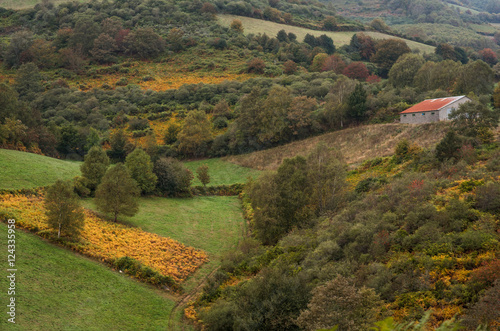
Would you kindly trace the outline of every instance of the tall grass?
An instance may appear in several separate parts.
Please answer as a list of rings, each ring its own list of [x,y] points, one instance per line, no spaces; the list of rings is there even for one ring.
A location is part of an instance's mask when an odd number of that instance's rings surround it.
[[[284,159],[299,155],[306,156],[318,143],[322,142],[329,146],[340,150],[348,164],[358,164],[364,161],[375,157],[392,155],[398,142],[405,139],[422,147],[427,148],[434,146],[444,135],[448,127],[448,123],[433,123],[422,125],[386,124],[361,126],[333,132],[295,142],[270,149],[247,154],[227,157],[228,161],[243,166],[261,170],[276,170]]]

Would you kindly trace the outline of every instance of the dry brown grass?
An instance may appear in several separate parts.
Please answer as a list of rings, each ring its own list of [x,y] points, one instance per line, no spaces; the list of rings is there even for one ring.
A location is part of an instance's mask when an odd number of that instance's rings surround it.
[[[392,155],[398,142],[405,139],[424,148],[431,148],[440,141],[450,124],[441,122],[419,125],[397,124],[385,124],[361,126],[329,133],[270,149],[242,155],[226,157],[227,161],[243,166],[261,170],[276,170],[284,159],[293,157],[298,155],[305,156],[320,142],[340,150],[348,164],[355,165],[372,158]]]

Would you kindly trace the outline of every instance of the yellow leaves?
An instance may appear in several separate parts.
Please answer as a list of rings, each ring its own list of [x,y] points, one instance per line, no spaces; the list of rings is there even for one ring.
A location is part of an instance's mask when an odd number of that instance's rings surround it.
[[[171,276],[177,282],[181,282],[208,260],[206,253],[200,250],[186,246],[174,240],[123,225],[102,220],[90,211],[85,211],[85,225],[81,235],[82,243],[72,244],[71,248],[95,259],[108,262],[121,257],[129,256],[165,275]],[[42,198],[35,197],[4,195],[0,197],[0,208],[10,212],[15,212],[20,217],[16,220],[18,226],[36,232],[46,231],[48,228],[46,220]]]

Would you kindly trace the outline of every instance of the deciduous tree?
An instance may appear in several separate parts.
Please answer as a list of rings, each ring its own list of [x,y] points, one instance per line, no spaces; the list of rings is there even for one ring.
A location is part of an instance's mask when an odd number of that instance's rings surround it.
[[[393,65],[398,59],[402,55],[406,53],[410,53],[412,51],[403,40],[395,39],[388,39],[379,42],[376,46],[376,53],[371,57],[371,61],[375,63],[387,74]]]
[[[82,175],[87,181],[87,186],[92,192],[97,188],[106,172],[110,162],[108,157],[105,151],[101,147],[95,146],[89,150],[88,155],[85,155],[84,161],[80,168]]]
[[[194,110],[189,113],[185,120],[184,124],[177,137],[179,144],[178,148],[180,152],[186,155],[197,156],[205,155],[208,149],[208,143],[212,140],[211,125],[205,113],[200,110]]]
[[[50,186],[47,190],[44,200],[47,218],[47,222],[50,228],[58,230],[58,238],[63,234],[73,237],[78,237],[84,225],[84,216],[83,209],[80,207],[78,197],[74,192],[73,185],[69,182],[65,182],[58,180],[54,185]]]
[[[157,176],[153,172],[153,164],[150,157],[142,148],[137,148],[127,156],[125,164],[129,172],[131,177],[136,181],[138,186],[143,194],[146,194],[151,192],[155,189],[157,181]]]
[[[414,79],[416,74],[420,69],[424,65],[425,61],[423,57],[416,54],[408,53],[401,56],[392,67],[389,72],[389,81],[393,86],[401,88],[407,86],[413,86]]]
[[[140,192],[136,181],[132,179],[127,169],[124,164],[118,163],[107,171],[96,191],[95,203],[99,212],[112,214],[115,222],[118,220],[118,215],[132,216],[136,214],[139,208],[137,198]]]
[[[161,158],[155,162],[153,169],[154,174],[158,177],[157,188],[166,195],[178,195],[189,194],[189,189],[193,176],[192,172],[188,169],[184,167],[182,163],[175,159],[171,158]]]
[[[198,167],[196,171],[198,180],[202,183],[203,186],[206,186],[210,181],[209,169],[207,165],[205,164]]]

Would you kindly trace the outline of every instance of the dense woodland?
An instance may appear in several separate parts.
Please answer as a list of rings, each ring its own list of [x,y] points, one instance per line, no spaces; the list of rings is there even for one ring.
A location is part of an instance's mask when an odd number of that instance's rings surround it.
[[[425,99],[467,94],[473,101],[455,111],[447,133],[434,149],[426,150],[405,139],[398,144],[393,157],[372,159],[360,165],[346,165],[340,152],[320,144],[305,157],[287,158],[277,170],[247,183],[241,197],[250,232],[236,250],[227,253],[219,270],[211,277],[193,308],[198,313],[194,323],[209,330],[314,330],[338,326],[340,330],[366,330],[377,322],[380,330],[398,329],[422,319],[434,328],[444,322],[451,329],[459,323],[468,329],[499,326],[499,264],[500,156],[495,134],[499,119],[500,88],[494,86],[500,77],[499,54],[500,32],[479,36],[469,25],[499,21],[500,1],[449,1],[456,5],[477,9],[478,13],[456,9],[441,1],[377,1],[388,16],[356,20],[350,0],[338,8],[325,1],[262,0],[234,1],[115,0],[65,3],[56,6],[45,0],[31,9],[16,11],[0,8],[0,19],[2,68],[0,72],[0,146],[64,159],[83,160],[82,177],[74,179],[74,191],[81,196],[95,196],[103,211],[117,216],[103,197],[113,178],[132,177],[131,189],[137,195],[190,196],[193,175],[178,159],[216,157],[259,151],[346,127],[398,121],[400,112]],[[183,56],[195,58],[182,74],[216,71],[238,73],[244,78],[212,84],[192,83],[173,89],[148,90],[128,81],[140,65],[172,64]],[[282,29],[277,35],[245,34],[245,26],[237,19],[229,27],[219,26],[216,14],[233,14],[325,31],[356,31],[347,45],[339,46],[329,36],[307,34],[303,41]],[[434,53],[414,52],[401,38],[374,39],[365,32],[376,31],[435,45]],[[112,74],[122,77],[113,85],[106,83],[89,88],[86,82]],[[140,81],[154,81],[160,77],[145,74]],[[109,163],[126,163],[109,168]]]

